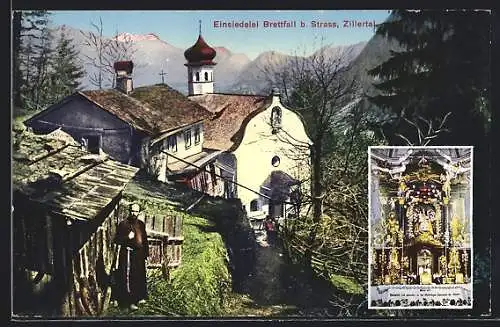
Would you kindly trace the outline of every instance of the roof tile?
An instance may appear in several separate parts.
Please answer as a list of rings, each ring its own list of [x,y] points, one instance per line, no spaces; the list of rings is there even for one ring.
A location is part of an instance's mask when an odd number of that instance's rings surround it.
[[[179,92],[164,84],[146,86],[136,88],[128,95],[114,89],[104,90],[95,90],[79,92],[79,93],[102,108],[138,129],[148,133],[154,135],[184,126],[209,118],[213,115],[205,108],[190,100],[185,96]]]
[[[256,95],[242,95],[220,94],[205,94],[201,95],[189,96],[189,99],[203,106],[215,114],[213,117],[205,122],[204,147],[212,149],[223,150],[230,150],[239,144],[239,136],[243,131],[248,117],[261,111],[266,107],[268,97]]]

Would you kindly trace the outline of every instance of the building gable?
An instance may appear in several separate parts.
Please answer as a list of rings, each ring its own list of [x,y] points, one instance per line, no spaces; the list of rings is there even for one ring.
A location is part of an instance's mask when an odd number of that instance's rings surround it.
[[[91,101],[80,93],[74,93],[32,117],[24,122],[27,126],[32,127],[35,131],[44,133],[52,131],[58,128],[85,131],[90,131],[117,130],[129,128],[129,125],[121,119],[105,110],[97,104]]]
[[[284,106],[278,99],[274,99],[269,105],[254,112],[247,116],[241,125],[239,131],[233,136],[234,145],[231,151],[236,151],[242,144],[258,142],[263,139],[271,138],[282,143],[285,143],[291,146],[307,147],[313,143],[307,132],[303,118],[293,110]]]

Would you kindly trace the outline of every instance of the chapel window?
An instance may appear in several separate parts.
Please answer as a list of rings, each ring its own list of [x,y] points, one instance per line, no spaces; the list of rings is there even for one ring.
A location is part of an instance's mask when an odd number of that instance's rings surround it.
[[[208,81],[209,80],[209,76],[208,72],[206,72],[204,73],[205,79],[205,81]]]
[[[282,119],[282,115],[281,108],[277,106],[276,106],[272,108],[271,117],[271,122],[272,130],[273,134],[278,132],[278,131],[281,127]]]
[[[94,154],[99,154],[100,152],[101,144],[102,140],[101,135],[87,135],[82,138],[82,142],[87,151]]]
[[[278,156],[274,156],[271,161],[272,166],[277,167],[279,166],[280,162],[280,157]]]

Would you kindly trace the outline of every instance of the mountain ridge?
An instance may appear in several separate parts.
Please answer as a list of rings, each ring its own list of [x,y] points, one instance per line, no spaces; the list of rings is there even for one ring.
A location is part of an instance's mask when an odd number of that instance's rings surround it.
[[[270,68],[277,69],[283,68],[292,58],[308,58],[321,52],[328,58],[333,59],[339,56],[346,56],[346,64],[360,61],[358,57],[361,53],[366,53],[371,40],[358,42],[350,45],[336,45],[332,44],[326,45],[307,56],[298,56],[273,50],[261,52],[253,61],[245,53],[235,53],[223,45],[212,46],[216,51],[214,72],[215,92],[224,93],[262,94],[265,77],[262,71]],[[165,72],[164,81],[181,92],[187,95],[187,71],[185,65],[184,50],[160,38],[156,33],[152,32],[137,34],[123,32],[113,37],[102,37],[107,40],[116,39],[121,42],[130,41],[136,51],[134,58],[135,68],[133,73],[134,85],[139,86],[156,84],[162,81],[161,72]],[[66,25],[59,25],[52,30],[56,40],[58,34],[65,32],[81,53],[80,58],[84,63],[86,56],[94,56],[96,52],[84,45],[85,38],[84,34],[89,32]],[[87,75],[82,81],[83,88],[91,89],[96,87],[91,85],[88,75],[95,73],[96,69],[87,63],[84,65]],[[383,57],[387,57],[385,51]]]

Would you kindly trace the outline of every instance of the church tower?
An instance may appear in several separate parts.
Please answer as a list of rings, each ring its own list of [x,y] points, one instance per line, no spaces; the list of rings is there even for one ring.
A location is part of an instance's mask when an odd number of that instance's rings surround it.
[[[213,93],[214,91],[213,69],[216,64],[213,60],[216,55],[216,51],[206,43],[201,34],[201,21],[200,24],[200,30],[198,39],[195,44],[184,52],[184,56],[187,61],[186,65],[188,72],[188,95],[197,95],[209,93]]]

